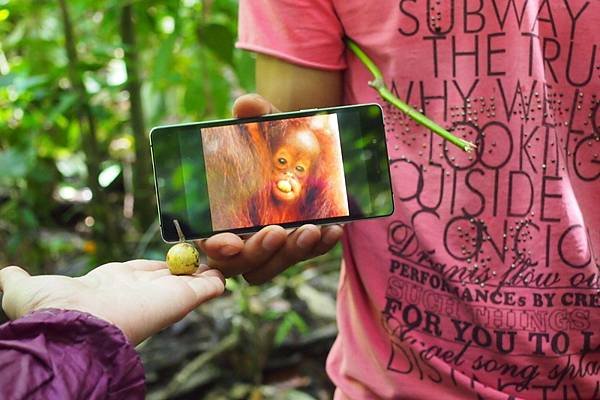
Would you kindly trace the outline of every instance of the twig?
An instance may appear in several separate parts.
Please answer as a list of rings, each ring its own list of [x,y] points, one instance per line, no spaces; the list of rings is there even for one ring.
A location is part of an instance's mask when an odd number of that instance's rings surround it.
[[[144,253],[152,240],[159,231],[159,221],[157,217],[152,224],[145,232],[140,239],[137,247],[134,253],[136,258],[143,258]]]
[[[457,146],[466,152],[470,152],[476,149],[476,145],[454,135],[407,104],[394,95],[386,86],[383,75],[377,66],[373,61],[352,39],[346,38],[346,43],[348,47],[358,58],[372,74],[374,79],[369,82],[369,86],[373,87],[380,95],[385,100],[399,109],[409,117],[419,124],[429,129],[436,134],[453,144]]]
[[[113,215],[107,211],[108,198],[105,192],[98,183],[98,177],[100,173],[100,165],[103,158],[98,137],[98,121],[90,102],[83,80],[83,75],[77,51],[77,40],[67,0],[58,0],[61,14],[67,59],[67,75],[71,84],[73,92],[77,95],[78,99],[76,111],[78,116],[82,146],[86,158],[87,176],[87,183],[92,193],[92,200],[89,205],[89,211],[96,220],[102,222],[103,228],[96,227],[93,232],[95,241],[100,246],[95,256],[101,260],[120,258],[123,248],[119,241],[114,239],[121,237],[121,231]]]
[[[211,350],[200,354],[179,371],[169,383],[163,391],[156,397],[159,399],[166,399],[172,397],[173,394],[198,371],[215,358],[221,354],[226,352],[237,345],[240,337],[238,329],[233,329],[235,330],[222,340]]]
[[[147,178],[152,175],[151,166],[148,135],[145,126],[141,90],[142,81],[141,74],[142,65],[140,61],[140,50],[137,44],[137,31],[136,8],[132,3],[127,3],[122,6],[121,13],[120,28],[127,78],[124,87],[129,94],[129,102],[130,124],[134,139],[135,162],[131,164],[133,175],[133,189],[135,213],[138,215],[137,222],[141,228],[145,229],[156,214],[153,204],[154,192],[150,182]]]
[[[174,218],[173,222],[175,226],[179,239],[180,242],[186,242],[185,237],[181,228],[178,220]]]

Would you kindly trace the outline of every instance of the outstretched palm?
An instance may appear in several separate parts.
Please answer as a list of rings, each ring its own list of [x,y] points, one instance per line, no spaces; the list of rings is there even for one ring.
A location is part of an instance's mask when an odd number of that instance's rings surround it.
[[[224,292],[224,283],[222,275],[216,270],[202,270],[191,276],[172,276],[164,262],[145,260],[134,260],[122,263],[111,263],[100,266],[82,277],[73,278],[53,275],[30,276],[19,267],[8,267],[0,270],[0,288],[4,293],[2,304],[4,310],[11,319],[17,318],[31,311],[44,308],[58,308],[84,311],[106,320],[118,326],[133,344],[137,344],[149,336],[182,318],[189,312],[200,304]]]

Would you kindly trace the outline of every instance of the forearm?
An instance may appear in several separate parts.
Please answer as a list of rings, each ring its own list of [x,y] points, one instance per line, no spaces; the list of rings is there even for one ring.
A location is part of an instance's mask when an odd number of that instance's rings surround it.
[[[35,312],[0,326],[0,398],[20,399],[29,398],[78,398],[93,399],[144,398],[144,371],[139,357],[132,346],[117,327],[86,313],[50,309]]]
[[[267,99],[277,108],[282,111],[290,111],[310,108],[336,106],[342,104],[343,84],[341,71],[327,71],[304,67],[258,53],[256,65],[256,80],[257,92]]]

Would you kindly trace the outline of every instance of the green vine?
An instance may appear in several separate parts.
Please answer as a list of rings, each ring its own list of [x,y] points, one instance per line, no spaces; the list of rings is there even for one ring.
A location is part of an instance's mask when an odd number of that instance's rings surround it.
[[[433,132],[466,152],[472,152],[476,147],[476,145],[454,135],[407,104],[394,95],[386,86],[383,75],[375,63],[369,57],[353,40],[346,38],[346,43],[348,47],[358,58],[372,74],[374,79],[369,82],[369,86],[373,87],[380,95],[385,100],[399,109],[409,117],[419,124],[427,128]]]

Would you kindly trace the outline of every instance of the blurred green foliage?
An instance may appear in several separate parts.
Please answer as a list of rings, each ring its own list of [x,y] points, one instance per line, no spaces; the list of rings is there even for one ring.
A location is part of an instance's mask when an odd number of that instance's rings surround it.
[[[90,266],[106,260],[138,256],[139,242],[148,229],[155,231],[155,203],[149,167],[142,172],[147,176],[136,175],[136,155],[150,154],[146,133],[154,125],[228,117],[233,98],[244,92],[253,90],[253,61],[251,55],[234,49],[237,25],[237,0],[140,0],[128,2],[112,0],[71,0],[67,1],[25,0],[0,0],[0,249],[0,264],[20,264],[33,272],[52,272],[54,265],[67,265],[75,260]],[[142,120],[135,126],[135,91],[141,100]],[[68,54],[70,41],[75,54]],[[141,82],[137,89],[131,82]],[[133,32],[133,43],[127,32]],[[70,21],[71,33],[66,28]]]
[[[228,117],[234,98],[254,89],[254,62],[250,54],[234,49],[237,25],[237,0],[0,0],[0,267],[15,263],[34,273],[58,273],[78,275],[106,261],[144,257],[163,260],[166,249],[159,235],[149,156],[148,132],[151,126]],[[331,255],[292,268],[267,285],[251,288],[241,281],[228,281],[230,293],[189,314],[183,321],[145,342],[139,349],[144,361],[150,398],[283,398],[298,399],[331,398],[331,387],[324,375],[324,356],[335,335],[335,290],[339,273],[339,248]],[[308,349],[313,353],[311,361],[298,357]]]

